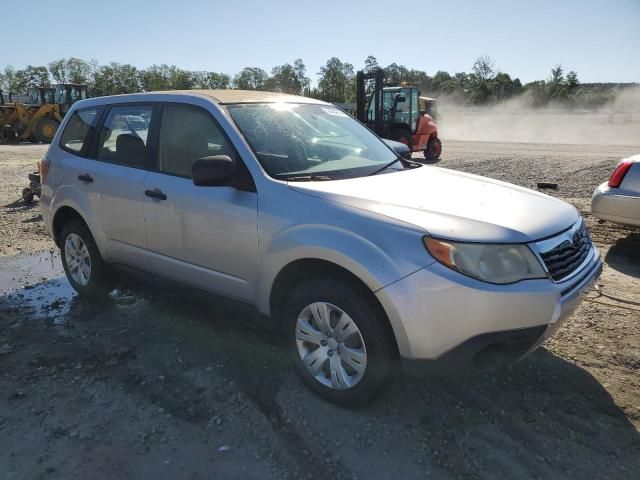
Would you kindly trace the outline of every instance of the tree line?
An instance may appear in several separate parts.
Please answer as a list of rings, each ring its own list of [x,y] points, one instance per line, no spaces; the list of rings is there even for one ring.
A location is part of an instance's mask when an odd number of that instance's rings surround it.
[[[97,96],[164,90],[197,89],[238,89],[271,91],[308,96],[335,103],[354,103],[356,94],[355,67],[333,56],[319,69],[317,85],[313,87],[302,59],[273,67],[270,73],[258,67],[245,67],[235,75],[210,71],[188,71],[173,65],[153,65],[145,69],[140,69],[133,65],[114,62],[101,66],[94,60],[88,61],[73,57],[52,61],[48,65],[32,66],[17,70],[9,65],[0,73],[0,88],[7,93],[24,94],[33,86],[47,86],[58,83],[81,83],[89,85],[90,95]],[[531,107],[542,107],[553,103],[585,108],[599,107],[610,101],[614,93],[612,89],[593,88],[589,85],[580,85],[576,71],[566,72],[560,64],[552,68],[548,78],[523,84],[520,80],[496,69],[494,60],[487,56],[478,57],[469,73],[461,72],[451,74],[441,70],[430,76],[426,71],[406,67],[395,63],[382,67],[374,56],[368,56],[364,61],[363,70],[370,72],[378,68],[384,68],[386,82],[407,82],[417,85],[423,95],[445,98],[450,101],[466,105],[484,105],[493,104],[525,94]]]

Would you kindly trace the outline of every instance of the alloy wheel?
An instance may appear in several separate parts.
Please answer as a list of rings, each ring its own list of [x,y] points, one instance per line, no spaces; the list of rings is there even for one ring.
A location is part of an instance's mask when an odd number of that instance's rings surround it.
[[[65,262],[70,275],[77,284],[84,287],[89,283],[91,276],[91,261],[89,251],[87,246],[81,237],[75,233],[71,233],[66,237],[65,244]]]

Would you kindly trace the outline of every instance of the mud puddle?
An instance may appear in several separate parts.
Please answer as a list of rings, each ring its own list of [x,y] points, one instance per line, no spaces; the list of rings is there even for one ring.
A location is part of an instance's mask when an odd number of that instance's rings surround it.
[[[21,254],[0,260],[0,313],[20,313],[25,314],[32,318],[50,317],[54,323],[60,323],[69,309],[70,302],[76,295],[65,276],[59,252],[47,251],[37,254]]]

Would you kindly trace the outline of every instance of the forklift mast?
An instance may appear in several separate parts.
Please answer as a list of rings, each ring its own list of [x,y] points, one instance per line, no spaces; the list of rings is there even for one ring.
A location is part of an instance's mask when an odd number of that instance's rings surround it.
[[[381,69],[377,69],[373,72],[358,71],[356,77],[357,84],[356,92],[357,96],[356,101],[356,115],[358,120],[365,124],[371,124],[373,121],[373,131],[380,132],[384,131],[383,104],[384,70]],[[372,94],[373,107],[373,118],[368,118],[367,97],[365,85],[367,80],[374,80],[374,86]]]

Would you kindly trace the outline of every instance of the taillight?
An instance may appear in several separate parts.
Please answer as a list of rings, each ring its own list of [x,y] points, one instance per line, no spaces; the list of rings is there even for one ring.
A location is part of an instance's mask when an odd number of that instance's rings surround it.
[[[41,184],[44,180],[49,170],[50,162],[51,161],[43,157],[42,161],[41,159],[39,165],[40,180]]]
[[[612,188],[619,188],[625,176],[630,168],[632,164],[631,160],[624,160],[618,164],[611,176],[607,185]]]

